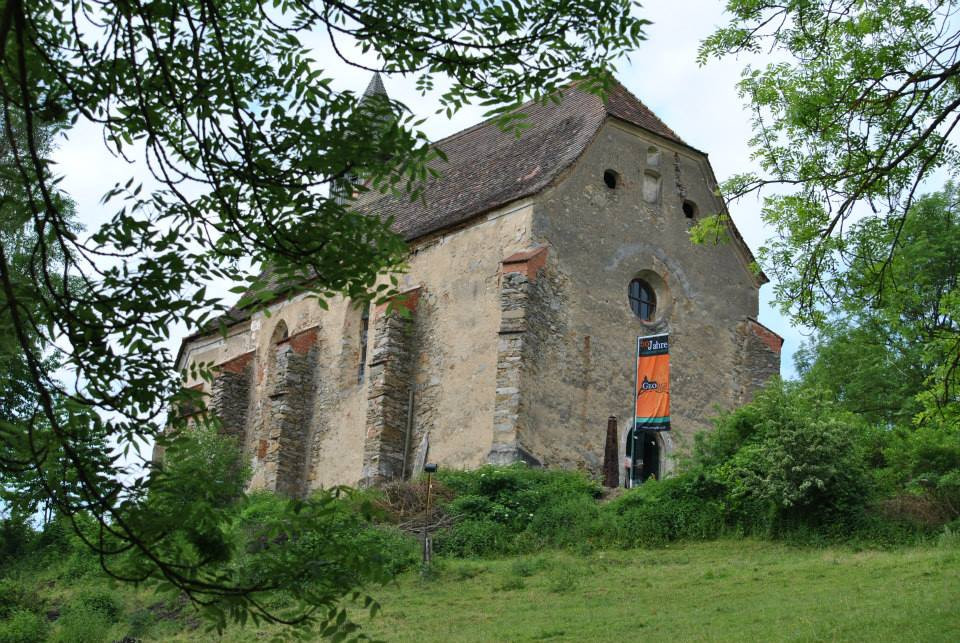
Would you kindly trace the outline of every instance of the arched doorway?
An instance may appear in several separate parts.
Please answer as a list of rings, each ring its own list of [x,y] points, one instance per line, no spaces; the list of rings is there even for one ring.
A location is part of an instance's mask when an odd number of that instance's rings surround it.
[[[626,487],[631,488],[640,484],[651,478],[656,479],[661,479],[660,462],[660,445],[658,431],[638,430],[631,428],[627,436],[626,452],[629,468],[627,474]]]

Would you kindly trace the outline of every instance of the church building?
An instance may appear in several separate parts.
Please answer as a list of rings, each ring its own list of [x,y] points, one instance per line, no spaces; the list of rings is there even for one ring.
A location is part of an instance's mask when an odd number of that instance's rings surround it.
[[[741,405],[779,369],[782,339],[757,321],[760,287],[766,280],[731,221],[727,243],[695,245],[687,233],[700,216],[725,211],[707,155],[686,143],[624,87],[616,83],[605,100],[573,87],[557,103],[524,105],[528,126],[519,138],[486,121],[435,143],[448,159],[435,165],[441,176],[429,180],[422,201],[377,193],[364,194],[357,206],[376,216],[393,216],[394,228],[409,244],[408,271],[399,276],[406,315],[340,298],[330,299],[326,310],[305,294],[271,304],[269,313],[234,310],[228,332],[187,337],[176,364],[186,374],[192,362],[216,365],[213,382],[187,379],[186,386],[203,389],[227,432],[238,436],[254,470],[251,486],[296,495],[338,484],[361,485],[418,475],[427,459],[446,468],[473,468],[488,463],[525,462],[532,466],[579,468],[598,476],[603,466],[608,417],[616,417],[621,486],[668,474],[698,432],[708,430],[718,409]],[[669,381],[658,384],[669,397],[669,430],[635,431],[638,337],[669,336]],[[384,91],[377,77],[367,91]]]

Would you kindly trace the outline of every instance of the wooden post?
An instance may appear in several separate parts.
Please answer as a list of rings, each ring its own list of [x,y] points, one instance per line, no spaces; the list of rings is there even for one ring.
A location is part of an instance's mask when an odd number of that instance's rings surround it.
[[[608,416],[607,429],[605,445],[603,471],[603,483],[605,487],[614,488],[618,486],[619,471],[618,460],[617,416]]]

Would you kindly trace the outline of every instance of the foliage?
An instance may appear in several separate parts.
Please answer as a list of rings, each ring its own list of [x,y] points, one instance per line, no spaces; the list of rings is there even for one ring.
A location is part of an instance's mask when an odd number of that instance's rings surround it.
[[[960,217],[957,212],[957,190],[949,183],[942,191],[920,197],[901,227],[893,229],[875,219],[867,219],[855,225],[856,241],[850,243],[856,256],[845,275],[846,292],[840,305],[833,310],[827,332],[805,377],[821,381],[835,391],[839,401],[873,421],[903,425],[911,420],[949,425],[960,419],[957,396],[960,373],[960,297],[957,287],[960,276]],[[869,307],[862,303],[882,279],[886,281]],[[895,253],[891,259],[886,256],[892,247]]]
[[[604,509],[615,517],[613,542],[624,547],[661,547],[677,540],[698,540],[716,538],[727,530],[724,500],[717,486],[709,484],[702,476],[682,475],[658,481],[651,481],[627,492],[611,502]]]
[[[9,0],[0,4],[0,91],[4,143],[14,161],[0,179],[20,189],[26,209],[16,214],[36,232],[28,255],[41,257],[62,249],[63,269],[39,261],[28,279],[19,279],[6,248],[0,248],[0,289],[4,294],[2,355],[22,354],[28,380],[37,392],[30,420],[43,418],[50,449],[30,449],[30,466],[45,480],[50,476],[47,453],[59,453],[54,477],[65,485],[45,484],[45,496],[64,516],[92,515],[101,525],[89,544],[107,555],[138,549],[143,574],[154,574],[201,602],[229,601],[235,614],[271,619],[270,611],[243,598],[256,589],[201,570],[230,551],[210,519],[188,510],[200,523],[166,538],[158,528],[175,499],[148,500],[160,483],[148,483],[136,454],[154,439],[162,443],[168,422],[183,429],[184,418],[166,412],[199,401],[196,391],[183,391],[166,345],[171,329],[183,324],[188,333],[221,331],[226,304],[205,291],[211,279],[240,282],[241,306],[260,309],[281,294],[309,291],[322,299],[339,293],[358,300],[381,299],[393,286],[383,275],[402,267],[406,247],[387,221],[362,213],[343,195],[369,190],[417,192],[431,173],[426,162],[438,156],[405,106],[379,97],[363,102],[353,92],[338,92],[307,44],[318,35],[341,61],[355,68],[369,68],[344,52],[358,51],[385,73],[403,74],[424,92],[443,82],[439,111],[451,114],[470,101],[483,104],[506,125],[521,126],[511,108],[527,98],[551,99],[572,79],[598,92],[609,86],[611,64],[641,42],[646,21],[633,16],[629,0],[483,0],[467,3],[360,0],[356,2],[160,0],[148,3]],[[144,185],[122,176],[103,199],[114,211],[108,221],[85,236],[73,230],[54,166],[42,149],[35,123],[62,123],[64,128],[83,121],[101,126],[107,150],[128,160],[142,155],[152,176]],[[44,362],[50,351],[71,375],[68,383],[54,382]],[[317,516],[291,510],[289,521],[306,520],[292,530],[301,533]],[[248,263],[270,266],[263,276],[246,280]],[[33,425],[17,423],[2,429],[20,439]],[[22,115],[24,138],[12,131],[14,113]],[[75,290],[58,285],[57,274],[75,278]]]
[[[163,474],[164,484],[152,490],[148,502],[169,503],[169,512],[182,518],[163,525],[169,532],[149,545],[158,553],[179,547],[178,557],[194,562],[197,580],[207,572],[247,590],[244,600],[254,600],[278,618],[296,622],[306,613],[324,636],[356,634],[358,628],[346,615],[346,605],[363,605],[375,611],[377,604],[359,590],[384,584],[421,560],[417,541],[394,528],[372,524],[368,500],[353,498],[350,489],[319,492],[305,500],[296,502],[263,491],[246,497],[236,491],[245,471],[235,467],[239,452],[229,440],[199,432],[182,441],[183,457],[168,458]],[[124,595],[111,586],[98,558],[60,516],[37,533],[30,534],[16,559],[0,570],[0,630],[20,631],[29,620],[17,612],[25,610],[40,614],[40,622],[46,627],[43,611],[50,610],[55,620],[44,637],[60,641],[99,641],[127,636],[136,637],[161,626],[154,614],[167,614],[166,619],[178,619],[185,598],[177,588],[152,575],[145,578],[140,587],[167,589],[170,608],[159,609],[154,595],[152,607],[132,610]],[[205,505],[199,491],[174,480],[177,473],[187,474],[205,461],[208,467],[222,457],[217,466],[234,474],[207,478],[214,481],[206,499],[215,498],[217,504]],[[153,569],[134,549],[111,558],[110,570],[114,575],[142,576]],[[198,609],[209,611],[212,622],[222,628],[233,613],[240,599],[221,599]],[[68,600],[58,595],[48,603],[39,597],[52,584],[70,589]],[[99,537],[97,522],[88,516],[78,524],[80,534]],[[188,492],[197,494],[197,502],[180,501],[183,507],[172,504],[179,495]],[[201,509],[197,516],[190,513],[198,505]]]
[[[899,430],[892,433],[883,453],[890,474],[895,475],[900,486],[918,494],[926,495],[937,501],[950,519],[960,518],[960,426],[945,427],[928,425],[911,430]]]
[[[10,315],[0,314],[0,510],[15,520],[26,520],[43,508],[48,515],[52,508],[49,488],[56,486],[67,490],[73,483],[59,464],[62,454],[39,405],[40,390],[32,378],[29,363],[19,343]],[[0,140],[0,244],[7,260],[7,273],[11,290],[20,303],[39,322],[45,318],[44,303],[34,295],[32,283],[41,272],[48,272],[47,288],[59,293],[67,292],[74,282],[61,273],[66,264],[65,251],[52,233],[42,241],[31,219],[28,200],[31,196],[16,179],[17,158],[14,149],[3,136]],[[24,328],[24,338],[38,355],[38,362],[48,381],[61,363],[57,355],[45,346],[38,328]],[[0,114],[0,129],[23,146],[27,139],[26,126],[21,113],[14,111]],[[52,153],[56,124],[35,122],[30,133],[39,153],[46,156]],[[63,195],[56,195],[56,203],[63,213],[66,225],[73,232],[79,231],[73,217],[73,203]],[[10,298],[6,291],[0,289],[0,312],[8,307]],[[54,398],[55,410],[62,414],[62,406]],[[35,461],[43,464],[37,468]]]
[[[837,292],[844,259],[852,257],[846,240],[858,238],[848,225],[861,216],[878,217],[897,229],[905,220],[921,183],[939,170],[954,173],[959,157],[949,138],[955,124],[960,91],[955,81],[960,72],[955,45],[957,2],[914,0],[830,0],[773,2],[769,0],[731,0],[726,6],[731,22],[703,41],[699,58],[702,64],[709,58],[764,51],[776,59],[762,68],[746,67],[739,89],[755,115],[752,146],[763,174],[734,177],[724,188],[732,199],[770,184],[793,188],[790,193],[768,198],[765,216],[781,236],[763,252],[781,282],[777,292],[785,304],[793,306],[800,318],[809,319],[820,296]]]
[[[956,423],[960,359],[960,296],[956,291],[960,238],[957,234],[956,191],[951,184],[940,194],[920,198],[921,191],[933,180],[952,179],[960,167],[955,137],[960,101],[957,0],[839,0],[731,0],[725,4],[731,21],[701,43],[700,61],[747,52],[766,52],[775,62],[744,69],[739,91],[754,115],[752,145],[760,173],[733,177],[721,188],[730,200],[771,187],[778,191],[764,198],[763,218],[777,233],[759,253],[764,270],[774,278],[777,302],[797,320],[823,331],[830,350],[819,367],[828,371],[853,358],[852,381],[842,392],[852,394],[851,405],[896,421],[916,403],[925,415],[947,413]],[[927,378],[923,387],[910,390],[916,377]],[[890,365],[897,369],[878,379],[877,373]]]
[[[42,616],[33,612],[23,609],[18,609],[0,621],[0,643],[40,643],[47,640],[48,625]]]
[[[521,464],[506,467],[486,466],[474,471],[442,471],[437,475],[440,482],[457,495],[444,507],[447,513],[458,518],[455,524],[437,534],[434,545],[437,552],[465,556],[478,556],[507,552],[536,551],[545,547],[572,546],[585,542],[593,536],[592,528],[599,512],[594,499],[600,494],[600,487],[580,473],[558,470],[534,469]]]
[[[204,603],[200,609],[221,629],[226,626],[228,617],[245,623],[245,606],[251,601],[269,611],[273,620],[292,624],[317,622],[327,634],[354,631],[356,626],[346,620],[338,603],[345,598],[360,598],[359,589],[373,583],[382,583],[418,561],[416,542],[400,534],[370,524],[370,500],[353,501],[349,489],[321,490],[303,500],[290,500],[267,492],[243,495],[249,472],[242,462],[242,453],[235,440],[219,435],[212,430],[198,427],[171,440],[164,462],[149,480],[149,491],[143,506],[127,513],[141,538],[150,538],[144,549],[133,549],[109,569],[115,576],[155,585],[176,595],[181,590],[158,575],[154,564],[141,553],[145,550],[184,561],[192,580],[197,583],[230,582],[238,592]],[[363,597],[367,606],[376,609],[376,603],[369,597]],[[275,604],[285,605],[282,612],[268,607]],[[147,518],[137,524],[142,512]]]

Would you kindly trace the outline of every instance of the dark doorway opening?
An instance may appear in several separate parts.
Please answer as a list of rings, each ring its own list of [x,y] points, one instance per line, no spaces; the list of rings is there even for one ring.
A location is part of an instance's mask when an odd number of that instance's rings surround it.
[[[627,486],[632,488],[652,478],[656,480],[660,478],[660,452],[659,439],[656,431],[652,431],[631,429],[628,435],[627,446],[627,458],[630,463],[627,479]]]

